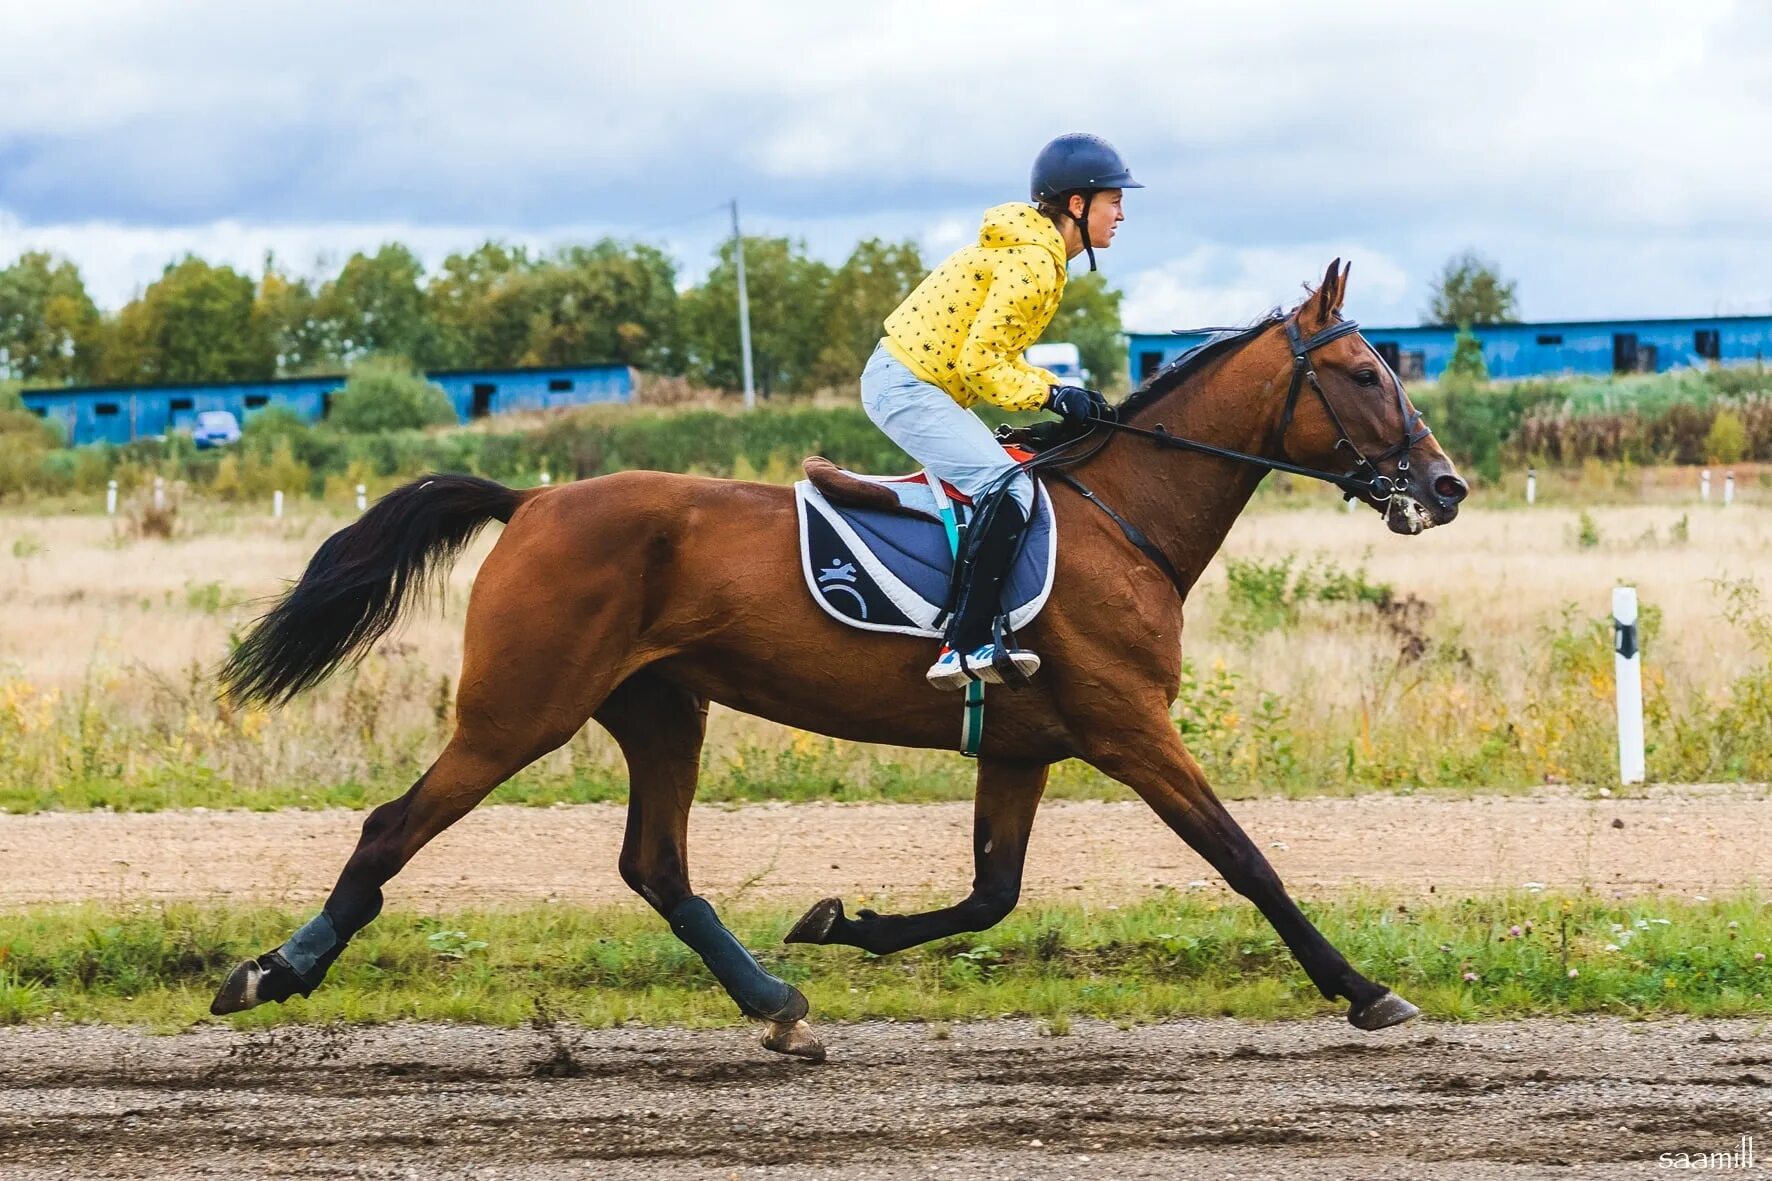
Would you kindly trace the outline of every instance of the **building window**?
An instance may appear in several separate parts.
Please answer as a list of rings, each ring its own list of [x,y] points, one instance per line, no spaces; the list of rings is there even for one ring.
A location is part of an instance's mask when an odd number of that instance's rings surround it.
[[[1141,382],[1148,380],[1161,369],[1163,362],[1163,353],[1159,351],[1142,351],[1139,355],[1139,378]]]
[[[570,392],[573,388],[573,381],[569,379],[557,379],[549,379],[547,387],[550,392]]]
[[[169,403],[169,408],[173,413],[191,411],[194,407],[193,399],[189,398],[172,398]]]
[[[1536,335],[1536,343],[1541,346],[1558,346],[1564,343],[1562,334],[1558,333],[1544,333]]]
[[[1392,370],[1398,369],[1400,361],[1400,349],[1398,343],[1393,341],[1382,341],[1373,343],[1374,350]]]
[[[492,402],[497,388],[495,384],[489,383],[476,383],[472,386],[471,395],[470,417],[478,419],[488,416],[492,411]]]
[[[94,412],[95,416],[106,417],[119,415],[121,409],[117,403],[101,402],[94,405]]]
[[[1715,329],[1699,329],[1694,332],[1694,350],[1700,358],[1712,360],[1720,360],[1720,332]]]
[[[1614,333],[1612,337],[1613,345],[1613,370],[1617,373],[1629,373],[1639,371],[1638,340],[1636,333]]]
[[[39,406],[33,406],[28,408],[35,415],[40,418],[46,418],[46,408]]]
[[[247,409],[254,409],[261,408],[268,404],[268,395],[245,395],[244,404]]]
[[[1425,380],[1425,350],[1408,350],[1401,353],[1400,364],[1396,367],[1399,377],[1405,380]]]

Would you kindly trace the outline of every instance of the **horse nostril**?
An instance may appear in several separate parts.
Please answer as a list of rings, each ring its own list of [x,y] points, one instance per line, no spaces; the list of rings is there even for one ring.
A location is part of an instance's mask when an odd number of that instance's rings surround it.
[[[1433,484],[1434,493],[1444,502],[1455,505],[1468,496],[1468,485],[1460,478],[1451,474],[1445,474],[1436,478]]]

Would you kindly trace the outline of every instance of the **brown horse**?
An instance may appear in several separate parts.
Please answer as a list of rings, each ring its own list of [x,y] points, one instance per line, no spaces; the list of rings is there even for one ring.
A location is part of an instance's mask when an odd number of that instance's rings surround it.
[[[952,750],[960,737],[959,698],[924,683],[930,645],[915,638],[857,633],[828,618],[803,587],[791,490],[757,484],[639,471],[522,492],[469,476],[437,476],[399,488],[321,546],[297,585],[256,625],[223,674],[240,700],[283,701],[367,650],[414,596],[490,519],[508,523],[471,590],[455,733],[406,795],[374,809],[322,912],[276,950],[237,967],[211,1006],[219,1014],[312,991],[351,936],[379,913],[383,887],[420,849],[526,764],[565,743],[591,718],[614,735],[630,767],[629,814],[619,873],[701,956],[744,1013],[767,1023],[763,1044],[778,1051],[821,1059],[802,994],[760,968],[691,888],[685,839],[709,702],[842,739]],[[1299,910],[1266,860],[1213,793],[1170,718],[1180,676],[1183,601],[1259,483],[1264,468],[1222,452],[1315,468],[1344,480],[1364,468],[1368,500],[1400,534],[1451,521],[1468,489],[1415,415],[1392,371],[1339,314],[1347,279],[1338,261],[1302,305],[1157,376],[1120,407],[1123,422],[1221,451],[1191,454],[1114,433],[1073,469],[1095,498],[1060,480],[1049,483],[1063,545],[1050,602],[1023,635],[1046,663],[1028,689],[994,697],[978,763],[972,892],[960,903],[920,915],[847,914],[835,898],[815,904],[788,939],[888,952],[998,923],[1016,905],[1029,833],[1052,763],[1078,757],[1128,786],[1274,925],[1324,998],[1346,998],[1351,1023],[1372,1031],[1410,1019],[1416,1008],[1358,973]]]

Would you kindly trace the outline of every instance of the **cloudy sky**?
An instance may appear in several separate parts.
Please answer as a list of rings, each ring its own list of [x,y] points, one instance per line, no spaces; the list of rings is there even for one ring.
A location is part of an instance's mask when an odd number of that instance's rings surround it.
[[[726,225],[720,203],[736,195],[749,232],[789,233],[835,261],[861,236],[918,237],[932,256],[969,239],[985,205],[1025,196],[1027,163],[1046,137],[1080,127],[1115,140],[1149,188],[1128,197],[1128,223],[1102,265],[1127,293],[1127,326],[1146,330],[1244,319],[1293,296],[1337,254],[1354,260],[1350,312],[1370,324],[1417,321],[1434,271],[1450,252],[1475,245],[1518,280],[1525,316],[1538,319],[1772,311],[1772,4],[1724,0],[1424,4],[1371,0],[1292,4],[877,0],[874,4],[592,2],[102,3],[0,0],[0,260],[42,246],[78,261],[101,303],[114,307],[186,250],[255,270],[268,250],[298,271],[398,237],[431,262],[491,235],[542,246],[614,233],[666,244],[694,278]]]

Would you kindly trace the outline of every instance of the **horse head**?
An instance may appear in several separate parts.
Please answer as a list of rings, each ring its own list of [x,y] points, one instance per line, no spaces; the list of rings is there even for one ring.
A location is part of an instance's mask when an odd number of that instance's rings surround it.
[[[1410,535],[1453,520],[1469,489],[1409,399],[1397,374],[1341,313],[1351,267],[1331,261],[1321,285],[1262,341],[1285,346],[1283,356],[1270,346],[1266,354],[1287,370],[1281,382],[1289,391],[1287,401],[1277,408],[1272,439],[1281,459],[1329,473],[1353,475],[1368,482],[1354,493],[1382,514],[1391,531]]]

